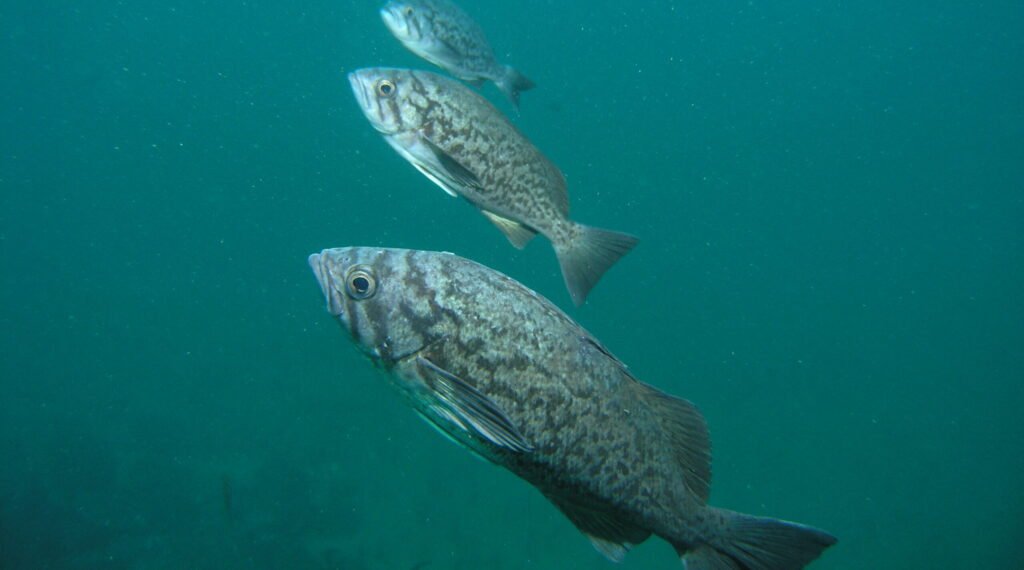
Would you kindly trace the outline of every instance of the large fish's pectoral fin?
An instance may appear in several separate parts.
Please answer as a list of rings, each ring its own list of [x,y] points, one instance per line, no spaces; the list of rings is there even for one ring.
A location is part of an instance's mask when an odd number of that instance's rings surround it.
[[[439,175],[453,186],[475,191],[483,187],[475,174],[466,168],[441,148],[425,137],[422,138],[423,143],[435,157],[440,169]],[[465,190],[459,193],[465,193]]]
[[[453,197],[477,193],[481,187],[481,183],[475,174],[463,166],[442,149],[420,133],[410,133],[402,136],[402,140],[395,140],[391,145],[419,171]]]
[[[429,407],[429,414],[423,410],[417,409],[418,415],[446,439],[467,450],[475,457],[483,461],[488,461],[480,452],[452,435],[450,426],[457,426],[459,429],[466,430],[465,425],[445,408],[433,405]]]
[[[437,365],[425,357],[416,357],[417,365],[428,381],[439,403],[456,418],[464,429],[495,445],[517,452],[531,452],[533,448],[513,424],[499,406],[462,379]]]
[[[518,249],[523,249],[532,238],[536,236],[536,231],[514,220],[500,216],[489,211],[481,209],[484,216],[488,219],[504,234],[514,247]]]
[[[415,53],[439,67],[448,68],[459,63],[463,58],[459,51],[453,47],[450,43],[440,40],[435,39]]]
[[[590,505],[564,498],[545,494],[550,501],[564,513],[576,527],[588,537],[595,548],[608,559],[614,562],[621,562],[631,547],[641,543],[649,537],[651,532],[625,521],[613,511],[600,505]]]

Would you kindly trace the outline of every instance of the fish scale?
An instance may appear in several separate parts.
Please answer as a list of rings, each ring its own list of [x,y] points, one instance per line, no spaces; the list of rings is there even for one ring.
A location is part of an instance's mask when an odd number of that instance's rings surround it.
[[[477,84],[490,79],[503,91],[513,104],[518,107],[519,92],[533,88],[533,83],[513,68],[499,63],[482,29],[467,13],[448,0],[394,0],[386,4],[380,11],[384,23],[395,37],[409,50],[461,79]]]
[[[547,237],[555,249],[567,287],[575,304],[581,304],[604,273],[637,243],[633,236],[582,225],[569,219],[569,200],[565,180],[558,168],[549,160],[502,114],[477,93],[458,82],[430,72],[390,68],[366,68],[349,73],[349,80],[359,105],[370,122],[399,154],[450,195],[462,197],[474,205],[501,230],[515,247],[522,249],[537,232]]]
[[[621,560],[629,548],[655,534],[671,543],[688,566],[701,569],[785,570],[803,568],[836,540],[830,534],[799,524],[741,514],[707,505],[710,481],[710,443],[703,417],[691,403],[675,398],[639,381],[600,342],[549,301],[505,275],[449,253],[356,247],[325,250],[308,258],[331,312],[416,411],[448,438],[532,484],[575,524],[608,559]],[[354,275],[366,282],[363,293],[354,292]]]

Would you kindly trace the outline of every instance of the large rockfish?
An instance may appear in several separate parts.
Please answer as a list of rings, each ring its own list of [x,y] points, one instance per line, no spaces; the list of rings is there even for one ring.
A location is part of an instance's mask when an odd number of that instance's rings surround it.
[[[632,236],[578,224],[568,218],[569,203],[565,181],[560,171],[496,109],[482,97],[457,81],[430,72],[385,68],[367,68],[352,72],[348,76],[358,103],[373,126],[397,152],[431,180],[453,196],[461,196],[473,204],[502,231],[515,247],[522,248],[539,232],[550,240],[558,257],[565,282],[574,302],[579,306],[605,271],[634,246],[637,240]]]
[[[782,570],[802,568],[837,540],[826,532],[799,524],[737,513],[707,505],[711,473],[709,436],[704,419],[694,405],[641,382],[595,338],[547,300],[507,276],[452,254],[418,251],[354,247],[325,250],[308,258],[326,298],[327,308],[358,345],[378,365],[419,414],[454,441],[533,484],[588,537],[596,548],[611,560],[621,561],[628,549],[655,534],[672,544],[689,570]]]
[[[534,87],[533,82],[511,67],[498,62],[491,47],[479,25],[455,4],[447,0],[391,0],[380,11],[383,21],[391,33],[409,50],[461,79],[479,85],[490,79],[509,99],[518,108],[519,93]]]

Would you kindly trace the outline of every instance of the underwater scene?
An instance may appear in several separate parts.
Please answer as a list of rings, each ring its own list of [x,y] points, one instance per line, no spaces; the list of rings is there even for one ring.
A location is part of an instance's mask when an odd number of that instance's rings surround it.
[[[1024,147],[1024,4],[1017,2],[770,2],[485,0],[13,2],[0,5],[0,505],[0,569],[128,569],[559,570],[641,569],[738,570],[1024,567]]]

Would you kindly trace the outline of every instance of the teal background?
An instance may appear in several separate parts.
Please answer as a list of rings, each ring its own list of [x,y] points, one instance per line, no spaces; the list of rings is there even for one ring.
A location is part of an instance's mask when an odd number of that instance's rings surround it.
[[[813,568],[1024,568],[1024,419],[1024,258],[1024,6],[1019,2],[673,2],[463,2],[487,32],[498,54],[537,82],[516,116],[492,84],[482,89],[566,173],[575,220],[639,235],[640,246],[607,274],[583,308],[571,308],[553,253],[543,239],[518,253],[467,203],[448,198],[385,145],[356,108],[343,72],[368,65],[431,68],[393,40],[377,16],[377,2],[43,2],[0,4],[0,568],[89,568],[600,569],[612,567],[533,488],[440,439],[408,410],[327,315],[305,256],[328,246],[372,245],[453,251],[507,273],[564,307],[648,382],[701,405],[714,439],[714,505],[820,525],[841,539]],[[653,539],[630,554],[622,568],[677,568],[671,547]]]

